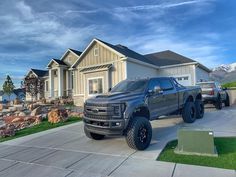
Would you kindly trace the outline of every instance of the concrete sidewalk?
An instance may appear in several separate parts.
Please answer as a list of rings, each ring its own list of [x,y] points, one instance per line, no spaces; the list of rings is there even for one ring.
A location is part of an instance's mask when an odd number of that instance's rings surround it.
[[[162,162],[156,161],[156,159],[168,141],[176,138],[177,129],[183,126],[194,126],[210,128],[214,130],[216,136],[236,136],[236,110],[234,106],[230,108],[225,108],[221,111],[209,110],[206,113],[204,118],[195,122],[194,124],[184,124],[181,118],[172,118],[162,119],[152,122],[153,130],[153,137],[151,146],[146,151],[136,151],[128,147],[124,138],[120,137],[107,138],[101,141],[94,141],[89,139],[84,136],[82,122],[54,129],[28,136],[5,142],[0,144],[0,176],[7,177],[17,177],[21,176],[28,177],[39,177],[43,176],[58,177],[63,177],[67,176],[72,177],[98,177],[103,176],[124,177],[128,176],[143,177],[151,177],[155,176],[166,177],[210,177],[236,177],[235,170],[227,170],[216,168],[211,168],[196,166]]]

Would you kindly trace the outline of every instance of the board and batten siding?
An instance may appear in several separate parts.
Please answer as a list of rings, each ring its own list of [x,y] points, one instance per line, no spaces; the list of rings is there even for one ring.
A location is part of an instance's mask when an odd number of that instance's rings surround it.
[[[75,82],[74,82],[76,85],[74,89],[74,96],[75,104],[77,105],[81,105],[88,96],[87,93],[87,80],[96,76],[96,77],[100,77],[100,76],[104,78],[104,92],[105,92],[109,89],[107,88],[113,87],[118,83],[126,78],[125,71],[125,62],[121,61],[121,57],[116,53],[106,47],[105,47],[97,42],[95,42],[86,53],[84,53],[77,66],[76,65],[76,70],[74,71],[75,75]],[[112,66],[109,70],[100,72],[101,71],[91,71],[90,73],[86,73],[80,72],[81,69],[98,65],[109,64],[109,63],[113,65]],[[94,54],[94,50],[97,50],[97,55]]]
[[[127,67],[126,65],[127,69],[126,68],[127,75],[127,79],[143,78],[152,77],[156,77],[158,76],[158,72],[156,68],[153,68],[149,66],[147,66],[140,64],[128,61],[127,62]]]
[[[196,82],[205,81],[209,81],[210,77],[209,78],[209,73],[201,68],[200,67],[196,67]]]
[[[174,77],[186,75],[190,76],[192,86],[193,85],[195,85],[195,65],[188,65],[184,66],[178,66],[167,68],[162,68],[158,70],[158,76],[170,77]]]
[[[68,65],[69,66],[70,66],[75,63],[75,62],[78,58],[78,56],[69,51],[68,51],[64,57],[63,57],[62,61]]]

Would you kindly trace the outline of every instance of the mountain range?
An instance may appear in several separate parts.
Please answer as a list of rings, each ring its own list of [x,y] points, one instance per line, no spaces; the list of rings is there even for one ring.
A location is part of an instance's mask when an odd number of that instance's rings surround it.
[[[226,65],[226,64],[221,65],[218,67],[214,68],[210,74],[211,79],[214,80],[215,80],[221,83],[235,82],[236,80],[236,62],[231,64]]]

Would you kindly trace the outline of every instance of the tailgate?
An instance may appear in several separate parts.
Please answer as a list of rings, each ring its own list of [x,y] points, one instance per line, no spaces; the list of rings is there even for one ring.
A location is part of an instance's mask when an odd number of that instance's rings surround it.
[[[202,88],[202,94],[205,95],[213,95],[214,93],[213,92],[213,88]]]

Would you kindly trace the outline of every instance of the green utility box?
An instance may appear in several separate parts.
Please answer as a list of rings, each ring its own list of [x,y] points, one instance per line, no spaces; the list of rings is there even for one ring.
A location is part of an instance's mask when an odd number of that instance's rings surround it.
[[[195,155],[218,156],[216,149],[214,145],[214,136],[213,131],[204,129],[196,128],[180,128],[178,131],[178,145],[175,150],[175,153],[182,154],[191,155]]]

